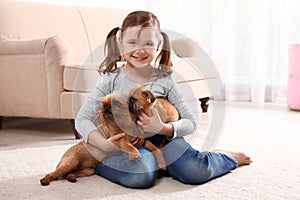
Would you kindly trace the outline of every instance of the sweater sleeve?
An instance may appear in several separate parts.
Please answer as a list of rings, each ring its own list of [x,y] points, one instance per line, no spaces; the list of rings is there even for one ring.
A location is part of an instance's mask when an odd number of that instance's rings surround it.
[[[75,125],[76,129],[83,138],[86,143],[87,143],[89,135],[92,131],[97,130],[97,127],[99,124],[96,114],[96,113],[100,106],[100,102],[101,98],[105,96],[111,92],[110,87],[108,75],[103,75],[100,80],[96,83],[96,85],[94,89],[90,94],[85,102],[81,107],[76,117],[75,121]]]
[[[197,124],[196,119],[184,97],[184,95],[177,84],[174,80],[175,79],[171,78],[169,91],[167,97],[170,102],[176,107],[180,114],[180,120],[173,122],[171,122],[174,128],[174,134],[173,138],[180,137],[191,134],[196,131],[197,127]]]

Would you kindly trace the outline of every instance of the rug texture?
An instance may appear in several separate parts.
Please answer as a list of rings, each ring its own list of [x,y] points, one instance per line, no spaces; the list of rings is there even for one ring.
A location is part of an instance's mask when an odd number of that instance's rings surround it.
[[[0,152],[1,161],[0,166],[1,171],[0,176],[0,193],[1,199],[7,199],[11,200],[18,199],[52,199],[70,199],[74,200],[79,199],[118,199],[122,200],[127,199],[188,199],[300,199],[300,194],[299,189],[300,183],[299,166],[294,163],[295,159],[279,150],[280,146],[274,147],[274,150],[265,148],[264,150],[256,147],[258,154],[254,156],[254,161],[252,165],[238,168],[230,173],[201,185],[186,185],[170,178],[165,177],[157,180],[156,185],[149,189],[140,190],[134,189],[129,189],[110,182],[96,175],[89,177],[78,179],[78,183],[70,183],[65,180],[52,181],[50,185],[45,187],[40,185],[39,180],[45,174],[55,169],[61,155],[72,145],[62,145],[45,147],[29,148],[5,151]],[[299,163],[299,156],[296,161]]]
[[[78,179],[78,183],[70,183],[65,180],[54,181],[48,186],[41,186],[39,180],[47,173],[53,171],[64,152],[73,144],[64,144],[7,150],[0,151],[0,199],[6,200],[25,199],[33,200],[37,199],[42,200],[70,199],[74,200],[91,199],[112,199],[116,200],[133,199],[173,199],[177,200],[190,199],[231,199],[256,199],[271,200],[280,199],[284,200],[291,199],[300,199],[300,155],[299,146],[300,142],[299,127],[299,114],[289,113],[282,111],[283,115],[278,115],[278,111],[269,110],[253,111],[247,108],[233,113],[227,111],[227,117],[224,123],[223,134],[216,147],[246,152],[254,160],[251,165],[238,168],[223,176],[201,185],[189,185],[183,184],[171,178],[164,177],[157,180],[156,185],[149,189],[129,189],[113,183],[97,175]]]

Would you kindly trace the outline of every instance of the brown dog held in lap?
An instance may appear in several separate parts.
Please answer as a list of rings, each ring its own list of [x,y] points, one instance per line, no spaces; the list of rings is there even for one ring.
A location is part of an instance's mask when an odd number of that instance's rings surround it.
[[[157,110],[162,121],[165,123],[177,121],[181,118],[178,111],[174,105],[170,103],[167,99],[158,97],[158,98],[153,95],[146,87],[142,86],[137,86],[139,87],[134,88],[130,91],[129,100],[129,110],[133,115],[136,123],[137,119],[138,121],[138,117],[143,111],[146,115],[151,116],[151,108],[155,107]],[[162,148],[165,144],[167,140],[166,136],[158,148]]]
[[[145,139],[143,128],[137,125],[136,122],[135,116],[129,108],[128,102],[128,98],[124,99],[125,96],[118,94],[113,94],[106,96],[103,100],[98,113],[99,121],[101,121],[100,130],[106,137],[110,137],[121,132],[125,132],[127,134],[119,140],[119,146],[123,151],[128,153],[130,160],[141,157],[140,153],[136,147],[140,147],[143,146],[150,150],[155,156],[158,163],[158,166],[164,170],[166,170],[166,164],[162,153],[159,148],[154,145],[149,141]],[[141,102],[146,99],[140,98]],[[140,112],[134,110],[133,112]],[[151,102],[152,105],[155,102]]]
[[[129,110],[135,115],[135,119],[136,121],[141,112],[144,112],[146,115],[151,116],[151,108],[154,107],[157,109],[161,119],[164,123],[178,121],[180,118],[179,114],[175,106],[168,101],[167,99],[163,98],[156,98],[147,88],[143,86],[139,86],[139,87],[134,88],[130,91],[129,104]]]
[[[156,99],[150,91],[143,87],[132,89],[128,106],[128,100],[125,96],[117,94],[111,94],[104,97],[100,103],[100,109],[97,113],[98,117],[101,122],[99,129],[100,132],[106,137],[122,132],[127,132],[126,136],[120,140],[120,148],[129,153],[130,160],[141,156],[137,149],[131,144],[133,143],[137,146],[144,146],[153,152],[157,159],[159,167],[166,170],[166,164],[161,151],[149,141],[144,139],[144,133],[142,128],[136,124],[137,114],[143,111],[150,116],[150,109],[157,103],[159,112],[163,121],[168,123],[171,119],[175,121],[179,119],[179,115],[176,109],[174,110],[169,102],[162,100]],[[40,183],[45,186],[50,184],[50,182],[59,178],[65,178],[71,182],[76,182],[76,178],[90,176],[94,174],[95,172],[96,165],[108,155],[99,149],[82,141],[68,149],[62,157],[54,172],[48,174],[40,180]],[[162,108],[166,106],[166,111]],[[129,113],[128,107],[131,109]],[[173,112],[173,115],[168,113]],[[158,103],[159,102],[165,102],[163,103]]]

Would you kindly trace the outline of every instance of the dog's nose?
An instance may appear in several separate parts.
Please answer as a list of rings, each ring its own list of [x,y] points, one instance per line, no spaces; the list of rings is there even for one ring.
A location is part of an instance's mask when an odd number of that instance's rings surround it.
[[[151,103],[152,103],[157,99],[154,97],[150,99]]]

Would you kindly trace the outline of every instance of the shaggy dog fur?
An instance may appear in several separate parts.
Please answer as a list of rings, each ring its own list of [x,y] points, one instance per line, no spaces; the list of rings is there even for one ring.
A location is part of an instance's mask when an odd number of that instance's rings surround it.
[[[131,90],[129,99],[123,95],[114,93],[106,96],[100,101],[100,108],[97,112],[98,119],[101,123],[99,127],[99,132],[103,134],[106,138],[110,137],[121,132],[125,132],[127,134],[118,141],[121,149],[129,154],[129,159],[135,159],[141,157],[139,152],[135,147],[144,146],[153,152],[157,160],[159,167],[166,170],[166,164],[160,149],[144,138],[145,136],[142,127],[138,126],[136,122],[140,113],[143,112],[149,116],[152,114],[150,110],[154,105],[157,109],[163,122],[165,123],[178,120],[179,116],[178,112],[174,106],[165,99],[157,98],[148,90],[145,87],[141,86]],[[48,174],[40,180],[40,183],[45,186],[50,184],[50,182],[59,178],[65,178],[71,182],[77,182],[76,178],[90,176],[94,174],[97,163],[101,162],[108,154],[91,145],[81,141],[68,149],[63,155],[54,172]]]

